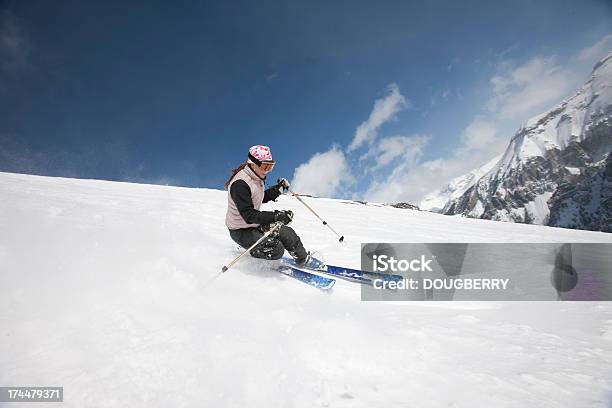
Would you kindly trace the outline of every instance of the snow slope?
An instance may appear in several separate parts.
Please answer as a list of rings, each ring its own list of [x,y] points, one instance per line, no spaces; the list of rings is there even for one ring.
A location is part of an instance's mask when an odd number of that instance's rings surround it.
[[[63,385],[65,402],[44,407],[394,407],[398,406],[593,407],[611,406],[612,304],[605,302],[439,302],[381,303],[360,301],[360,289],[354,284],[340,280],[328,294],[267,270],[262,261],[247,258],[223,276],[215,278],[221,266],[236,255],[224,225],[226,195],[223,191],[43,177],[0,173],[0,385]],[[450,217],[438,214],[323,199],[305,199],[347,239],[343,245],[292,197],[282,197],[267,208],[289,208],[296,213],[294,225],[308,249],[322,250],[329,262],[358,267],[360,242],[612,242],[610,234]]]

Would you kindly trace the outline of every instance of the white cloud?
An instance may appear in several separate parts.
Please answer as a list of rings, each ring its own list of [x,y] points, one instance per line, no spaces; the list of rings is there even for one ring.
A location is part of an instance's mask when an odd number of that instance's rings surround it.
[[[364,122],[360,124],[356,131],[353,140],[346,151],[350,152],[360,147],[365,143],[372,143],[376,138],[378,134],[378,128],[386,122],[394,118],[397,112],[409,106],[410,102],[400,93],[399,88],[395,83],[388,86],[389,94],[385,97],[376,101],[368,119]]]
[[[463,131],[461,135],[461,145],[455,150],[455,155],[461,156],[463,154],[470,151],[481,150],[492,143],[497,142],[496,137],[498,133],[497,125],[492,121],[480,116],[474,119]]]
[[[605,36],[595,44],[589,47],[586,47],[580,51],[578,59],[584,61],[594,62],[604,57],[612,51],[612,34],[610,34]]]
[[[425,195],[444,182],[469,171],[486,162],[503,147],[503,141],[501,144],[497,123],[483,114],[475,118],[461,134],[458,145],[449,157],[421,162],[425,149],[431,138],[423,135],[405,136],[397,136],[382,138],[375,143],[371,142],[369,150],[360,157],[360,162],[366,161],[370,164],[365,169],[365,174],[372,174],[375,178],[368,186],[362,198],[368,201],[385,202],[393,202],[404,201],[416,203]],[[518,70],[513,78],[513,82],[529,83],[529,70]],[[387,168],[392,170],[387,174],[377,174]],[[443,98],[449,96],[449,91],[438,95]]]
[[[363,160],[374,159],[375,163],[367,168],[365,172],[372,172],[390,164],[397,159],[401,159],[404,162],[414,163],[423,155],[423,150],[429,139],[427,136],[413,135],[415,136],[395,136],[383,138],[375,145],[371,147],[367,154],[363,155],[360,159]]]
[[[458,145],[449,157],[421,162],[423,151],[430,139],[426,137],[411,138],[389,138],[383,139],[367,153],[367,157],[376,156],[377,162],[371,170],[376,170],[398,158],[402,149],[407,152],[388,175],[382,180],[371,182],[362,198],[367,201],[382,202],[402,202],[419,203],[424,196],[453,178],[466,173],[487,162],[500,151],[508,140],[503,138],[499,129],[499,123],[485,116],[481,115],[476,117],[461,133]]]
[[[525,120],[524,115],[538,108],[547,108],[546,104],[554,103],[567,94],[574,82],[573,74],[557,65],[554,57],[547,58],[539,56],[533,58],[524,64],[513,69],[508,69],[509,62],[500,63],[500,72],[491,78],[492,94],[487,104],[490,113],[502,119]]]
[[[313,156],[307,162],[300,165],[295,169],[293,179],[291,183],[294,191],[301,194],[307,194],[326,197],[334,197],[345,187],[349,186],[355,182],[354,177],[350,174],[350,169],[343,151],[338,146],[334,146],[325,153],[317,153]]]
[[[398,165],[390,175],[382,181],[378,181],[371,183],[363,197],[365,201],[382,202],[409,202],[417,205],[425,195],[440,187],[445,183],[458,176],[469,172],[487,162],[494,156],[489,148],[485,151],[475,151],[469,152],[460,157],[441,158],[418,163],[407,166],[403,164]]]
[[[367,120],[360,124],[356,130],[353,140],[347,149],[347,154],[367,143],[370,147],[368,151],[361,159],[374,158],[376,162],[374,168],[385,166],[398,157],[403,156],[409,159],[420,154],[414,140],[401,136],[385,139],[374,147],[372,145],[377,137],[379,127],[395,117],[396,113],[409,106],[409,101],[400,93],[399,88],[395,83],[388,86],[388,94],[383,98],[376,100],[372,111]],[[295,168],[292,184],[297,192],[319,196],[335,197],[344,189],[356,182],[352,174],[344,152],[339,146],[334,145],[331,149],[323,153],[317,153],[306,162]]]
[[[413,137],[400,136],[392,137],[381,140],[377,149],[377,164],[370,170],[376,170],[385,165],[390,164],[396,157],[400,159],[389,175],[382,180],[376,180],[370,183],[367,190],[364,194],[364,199],[369,201],[388,202],[407,200],[411,198],[411,185],[405,182],[414,174],[414,169],[418,167],[419,162],[423,155],[423,150],[429,140],[428,136],[411,136]]]

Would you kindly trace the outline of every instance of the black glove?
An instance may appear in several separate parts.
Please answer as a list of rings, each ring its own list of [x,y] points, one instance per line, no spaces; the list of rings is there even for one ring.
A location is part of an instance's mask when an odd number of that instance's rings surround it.
[[[276,222],[280,222],[286,225],[290,224],[292,221],[293,216],[293,212],[289,210],[284,210],[280,211],[276,210],[274,213],[274,221]]]
[[[282,188],[286,192],[290,185],[287,179],[283,178],[279,178],[277,181],[276,187],[277,187],[280,192]]]

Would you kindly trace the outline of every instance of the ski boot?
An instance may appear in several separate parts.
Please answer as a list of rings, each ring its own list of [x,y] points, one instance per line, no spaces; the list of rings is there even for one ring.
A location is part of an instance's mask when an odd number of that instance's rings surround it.
[[[306,258],[302,260],[300,260],[296,259],[296,266],[301,268],[305,268],[313,270],[320,270],[324,268],[325,264],[320,260],[314,257],[314,255],[309,252],[308,251]]]

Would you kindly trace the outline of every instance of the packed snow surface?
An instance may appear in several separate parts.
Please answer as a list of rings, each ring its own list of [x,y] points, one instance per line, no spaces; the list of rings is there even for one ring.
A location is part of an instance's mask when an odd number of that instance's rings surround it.
[[[329,294],[268,270],[264,262],[247,257],[222,276],[217,276],[220,268],[237,254],[224,225],[226,195],[223,191],[43,177],[0,173],[0,385],[64,386],[64,403],[44,404],[49,407],[435,407],[609,407],[611,403],[612,331],[612,305],[606,302],[360,302],[360,286],[340,280]],[[611,234],[478,220],[336,200],[305,198],[333,227],[347,237],[344,245],[294,198],[285,195],[267,209],[291,209],[296,213],[293,225],[309,250],[320,250],[329,263],[359,267],[360,242],[612,242]]]

